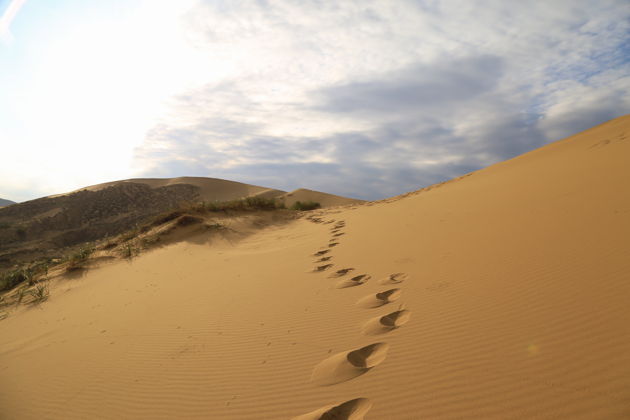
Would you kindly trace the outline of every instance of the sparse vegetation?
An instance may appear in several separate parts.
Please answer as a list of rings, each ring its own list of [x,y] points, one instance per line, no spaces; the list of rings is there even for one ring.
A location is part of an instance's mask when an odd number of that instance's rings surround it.
[[[36,284],[34,289],[30,291],[30,292],[33,297],[32,303],[38,304],[48,299],[50,294],[48,284],[48,282],[42,282]]]
[[[296,201],[291,207],[292,210],[304,211],[317,209],[321,207],[320,203],[312,201]]]
[[[68,260],[68,265],[65,267],[67,272],[73,271],[84,268],[85,264],[89,257],[94,251],[94,248],[90,246],[86,246],[81,248],[77,251],[69,256],[67,260]]]
[[[19,284],[27,281],[32,285],[33,277],[33,271],[29,268],[18,268],[4,273],[0,279],[0,291],[9,290],[13,288]]]
[[[11,223],[7,222],[0,222],[0,230],[5,229],[9,229],[12,225]]]
[[[285,208],[284,204],[274,199],[271,199],[259,197],[248,197],[243,199],[220,202],[203,202],[193,208],[198,211],[215,212],[242,211],[273,210]]]
[[[127,242],[123,247],[120,252],[122,257],[125,258],[130,259],[139,254],[139,249],[130,242]]]

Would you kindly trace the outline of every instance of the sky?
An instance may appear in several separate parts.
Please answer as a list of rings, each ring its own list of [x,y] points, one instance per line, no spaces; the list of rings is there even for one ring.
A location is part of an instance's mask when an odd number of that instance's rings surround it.
[[[504,1],[364,0],[211,0],[0,0],[0,198],[23,201],[108,181],[139,177],[203,176],[227,179],[284,190],[307,188],[363,199],[379,199],[422,188],[502,161],[630,112],[630,4],[625,0],[508,2]]]

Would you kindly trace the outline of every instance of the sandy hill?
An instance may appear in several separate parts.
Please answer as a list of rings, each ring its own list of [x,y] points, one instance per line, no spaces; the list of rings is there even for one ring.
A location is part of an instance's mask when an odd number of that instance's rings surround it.
[[[179,177],[175,178],[139,178],[109,182],[86,187],[74,192],[85,190],[92,191],[98,191],[110,187],[130,183],[146,185],[153,189],[162,188],[177,185],[188,185],[194,187],[196,191],[198,200],[207,201],[226,201],[253,196],[259,196],[267,198],[272,198],[285,193],[284,191],[278,190],[232,181],[220,179],[203,177]]]
[[[7,206],[11,204],[16,204],[13,201],[0,198],[0,207],[2,207]]]
[[[511,160],[440,185],[378,203],[317,211],[292,223],[268,226],[236,241],[213,232],[142,254],[129,262],[108,264],[73,279],[51,274],[50,299],[38,305],[13,305],[0,325],[0,405],[6,418],[33,419],[125,418],[250,419],[512,419],[533,418],[618,419],[630,417],[630,257],[630,165],[630,117],[625,116]]]
[[[284,202],[288,208],[298,201],[303,202],[315,202],[320,203],[321,207],[329,207],[349,205],[362,203],[365,201],[320,192],[302,188],[279,196],[278,198]]]
[[[222,202],[250,197],[273,198],[284,198],[284,191],[220,179],[196,177],[180,177],[160,179],[153,178],[121,180],[90,186],[68,193],[51,196],[25,202],[0,210],[0,269],[9,267],[18,262],[25,262],[44,257],[54,258],[68,252],[70,247],[76,247],[87,242],[94,241],[126,231],[165,211],[179,206],[183,203],[205,202]],[[347,198],[306,190],[297,190],[296,196],[320,200],[322,207],[358,202]],[[286,202],[293,204],[290,197]]]

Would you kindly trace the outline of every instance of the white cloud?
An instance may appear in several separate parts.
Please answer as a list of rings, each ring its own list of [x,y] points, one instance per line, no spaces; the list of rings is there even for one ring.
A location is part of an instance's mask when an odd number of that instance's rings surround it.
[[[629,111],[630,107],[622,92],[627,90],[627,67],[619,50],[628,31],[629,8],[621,1],[532,3],[451,1],[431,3],[416,1],[350,1],[331,3],[312,0],[301,2],[215,1],[202,3],[189,14],[188,36],[202,52],[227,71],[209,81],[206,87],[190,90],[174,108],[159,133],[151,133],[137,152],[136,162],[148,174],[175,175],[184,169],[180,156],[192,156],[191,168],[207,176],[240,176],[243,181],[261,183],[256,177],[263,173],[275,187],[294,188],[311,181],[311,187],[352,194],[350,184],[361,190],[361,182],[374,187],[368,192],[371,198],[411,189],[504,159],[582,129],[583,113],[588,113],[593,124]],[[310,164],[309,157],[352,175],[342,180],[288,179]],[[569,117],[580,113],[580,120]]]

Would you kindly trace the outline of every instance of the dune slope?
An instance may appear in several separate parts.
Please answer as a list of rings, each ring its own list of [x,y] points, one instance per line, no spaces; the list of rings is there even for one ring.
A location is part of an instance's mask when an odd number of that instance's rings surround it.
[[[323,207],[330,207],[348,205],[362,203],[362,200],[349,198],[302,188],[279,196],[278,199],[282,200],[288,208],[298,201],[305,202],[317,202]]]
[[[55,280],[49,301],[34,307],[22,307],[0,322],[0,403],[3,418],[37,419],[112,418],[314,419],[623,418],[630,416],[630,257],[630,170],[628,166],[630,117],[622,117],[564,140],[449,182],[377,203],[315,212],[293,223],[268,227],[235,243],[218,237],[192,239],[145,254],[129,262],[106,265],[79,278]]]

